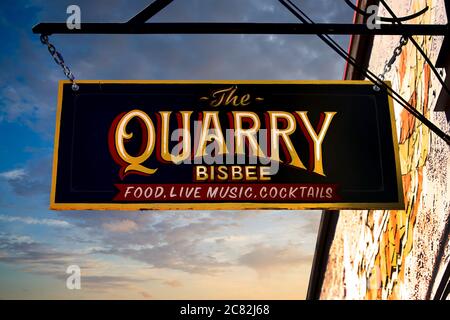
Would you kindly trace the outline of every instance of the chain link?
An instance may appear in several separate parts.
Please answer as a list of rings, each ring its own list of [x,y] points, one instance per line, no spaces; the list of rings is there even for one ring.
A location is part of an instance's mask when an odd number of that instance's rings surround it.
[[[57,51],[54,45],[49,42],[49,39],[47,35],[41,35],[40,40],[42,44],[46,45],[49,52],[53,58],[55,62],[56,63],[62,68],[65,75],[71,82],[72,84],[72,90],[74,91],[78,91],[79,87],[75,80],[75,76],[74,75],[70,69],[65,63],[64,59],[61,53]]]
[[[386,74],[390,72],[392,68],[392,66],[395,62],[398,57],[402,52],[404,46],[408,43],[408,39],[406,36],[402,36],[400,39],[398,46],[395,48],[391,57],[389,60],[386,60],[384,68],[382,73],[378,75],[378,78],[382,81],[386,80],[385,79]],[[373,89],[376,91],[380,91],[380,87],[378,85],[374,85]]]

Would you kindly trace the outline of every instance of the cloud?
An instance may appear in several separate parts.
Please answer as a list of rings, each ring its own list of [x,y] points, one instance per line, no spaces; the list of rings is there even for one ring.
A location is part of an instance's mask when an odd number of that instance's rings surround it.
[[[258,271],[277,270],[294,267],[311,258],[310,251],[288,243],[291,238],[300,243],[306,235],[312,238],[315,220],[304,224],[305,215],[292,212],[283,214],[280,220],[269,212],[193,212],[75,212],[55,213],[56,219],[40,219],[33,217],[4,216],[0,221],[62,227],[56,241],[50,233],[45,244],[25,235],[0,234],[0,261],[36,273],[50,275],[57,278],[65,277],[65,265],[83,262],[83,270],[91,269],[87,282],[91,287],[121,289],[127,286],[136,286],[136,278],[118,275],[110,275],[108,269],[100,266],[97,257],[103,262],[109,259],[121,261],[107,266],[142,264],[148,269],[174,273],[168,279],[182,275],[191,279],[201,275],[218,276],[242,265]],[[135,35],[118,36],[104,35],[88,37],[55,35],[50,38],[78,79],[341,79],[344,63],[314,36],[256,35]],[[1,4],[3,15],[0,21],[7,45],[0,55],[0,121],[26,125],[45,138],[53,137],[57,97],[57,81],[64,76],[36,35],[31,34],[31,26],[40,21],[66,21],[66,9],[71,1],[20,0]],[[282,6],[274,0],[191,0],[174,2],[153,18],[152,22],[208,21],[223,22],[294,22],[298,21]],[[52,157],[39,158],[35,155],[33,161],[25,164],[23,168],[0,172],[0,183],[7,185],[16,194],[29,200],[13,204],[18,210],[29,203],[30,197],[49,195]],[[101,0],[95,1],[79,0],[83,21],[125,22],[148,4],[149,0]],[[353,12],[336,0],[296,1],[317,22],[350,22]],[[158,279],[161,283],[175,289],[182,281]],[[349,37],[335,37],[344,47]],[[145,298],[147,290],[134,290]],[[40,151],[31,145],[27,152]],[[65,221],[71,229],[63,229]]]
[[[148,299],[152,299],[153,296],[147,292],[146,291],[143,291],[139,293],[141,294],[143,298]]]
[[[10,181],[13,180],[19,180],[25,177],[26,174],[25,169],[21,168],[19,169],[15,169],[8,171],[0,173],[0,177]]]
[[[239,262],[243,265],[251,268],[262,274],[268,272],[278,269],[292,268],[303,264],[310,263],[312,257],[309,254],[302,251],[300,246],[290,244],[283,247],[276,247],[264,244],[255,247],[250,251],[239,258]]]
[[[72,226],[66,221],[53,219],[38,219],[31,217],[10,216],[1,214],[0,217],[0,222],[18,222],[30,225],[41,225],[53,227],[60,227],[64,228]]]
[[[303,235],[298,232],[299,225],[303,224],[306,215],[312,213],[303,213],[290,211],[283,214],[277,214],[266,211],[240,212],[181,211],[177,212],[57,212],[55,220],[67,221],[71,226],[70,230],[58,238],[58,243],[42,243],[28,236],[0,234],[0,261],[30,273],[48,275],[60,280],[66,279],[65,268],[73,263],[81,266],[83,278],[82,288],[100,293],[125,292],[131,292],[135,295],[153,288],[151,283],[158,283],[174,294],[181,294],[181,287],[190,287],[198,279],[222,279],[227,276],[239,281],[243,267],[256,271],[262,280],[251,280],[252,285],[258,286],[259,281],[268,281],[266,275],[278,273],[301,276],[311,261],[313,248],[305,247],[301,244]],[[111,232],[106,225],[115,227],[123,225],[139,227],[131,232]],[[226,239],[219,246],[216,239]],[[283,236],[279,235],[279,230],[283,230]],[[218,280],[218,286],[225,285]]]
[[[7,263],[23,271],[34,274],[50,276],[61,281],[62,286],[65,282],[67,277],[66,270],[68,266],[74,264],[79,265],[82,271],[81,275],[82,286],[83,290],[108,293],[113,289],[120,289],[125,290],[131,288],[141,290],[143,288],[135,287],[146,281],[161,281],[160,279],[145,277],[138,277],[131,275],[117,275],[114,266],[102,261],[95,259],[89,255],[74,252],[66,253],[34,240],[28,236],[0,232],[0,263]]]
[[[32,272],[52,273],[58,270],[65,270],[63,265],[70,265],[66,263],[70,256],[61,252],[46,247],[28,236],[23,235],[19,235],[1,232],[0,235],[0,262],[7,263],[20,266],[24,266],[35,271]]]
[[[290,268],[303,263],[310,263],[315,239],[315,228],[320,216],[314,212],[298,212],[288,211],[277,213],[271,213],[266,211],[188,212],[180,211],[178,212],[148,212],[144,213],[126,212],[114,212],[64,213],[58,213],[74,225],[86,230],[88,238],[96,239],[97,245],[91,252],[95,254],[102,254],[123,257],[144,263],[154,269],[177,270],[190,274],[218,275],[238,265],[243,265],[258,271]],[[299,236],[295,245],[291,244],[291,233]],[[283,231],[283,237],[278,234]],[[304,231],[298,233],[299,228]],[[308,241],[303,241],[306,236]]]
[[[107,230],[113,232],[126,233],[131,232],[137,230],[138,226],[136,222],[135,222],[131,220],[127,219],[125,220],[115,221],[103,224],[103,227]]]
[[[232,265],[232,261],[225,261],[214,256],[211,248],[205,247],[204,239],[218,232],[226,233],[230,228],[239,227],[235,219],[242,220],[245,215],[217,212],[207,212],[182,211],[178,212],[149,212],[145,213],[129,212],[94,212],[84,213],[80,212],[75,215],[71,213],[58,213],[58,215],[87,233],[86,237],[96,240],[97,244],[92,251],[93,254],[103,254],[128,258],[144,263],[153,268],[159,268],[197,274],[215,274]],[[252,212],[245,217],[253,217]]]
[[[170,287],[176,288],[181,287],[183,286],[182,282],[178,280],[165,280],[167,281],[162,282],[166,285]]]
[[[32,239],[31,237],[22,235],[9,234],[1,232],[0,233],[0,248],[5,249],[11,248],[12,247],[16,245],[31,245],[35,243]]]
[[[300,233],[306,237],[311,237],[311,235],[314,239],[318,232],[320,224],[321,218],[321,213],[316,212],[312,212],[304,215],[303,223],[298,228]]]
[[[256,35],[140,35],[114,36],[100,35],[95,37],[84,37],[70,36],[50,38],[78,79],[263,79],[330,79],[341,78],[344,62],[314,36]],[[12,51],[0,58],[2,73],[0,77],[0,117],[5,121],[24,123],[44,135],[52,136],[57,90],[57,80],[65,78],[61,70],[53,61],[44,46],[39,42],[38,37],[30,33],[31,25],[40,21],[65,21],[67,17],[66,10],[71,1],[52,2],[40,0],[32,2],[32,10],[26,11],[27,15],[14,20],[5,14],[8,35],[15,41]],[[196,22],[200,21],[227,22],[298,22],[296,18],[280,4],[273,0],[237,0],[217,1],[194,0],[174,2],[153,18],[152,22]],[[148,1],[105,0],[97,1],[80,0],[76,3],[81,7],[83,21],[124,22],[148,5]],[[339,1],[301,1],[301,8],[318,22],[350,22],[353,12]],[[8,5],[4,8],[17,11],[30,1],[18,1]],[[334,37],[345,46],[349,38],[345,37]],[[18,65],[12,58],[25,62]]]
[[[196,221],[180,226],[169,224],[165,225],[164,230],[159,223],[155,227],[148,225],[141,230],[134,232],[133,236],[127,237],[127,241],[117,241],[117,238],[104,235],[103,243],[110,241],[118,245],[110,246],[99,252],[106,254],[118,255],[133,259],[147,264],[155,268],[160,268],[178,270],[190,273],[207,274],[213,274],[219,272],[231,264],[230,263],[221,261],[210,255],[208,251],[203,251],[199,249],[199,244],[206,234],[228,227],[226,223],[217,223],[209,219],[203,219],[203,221]]]
[[[81,277],[83,289],[99,290],[116,289],[124,286],[131,285],[142,282],[144,279],[139,279],[126,276],[119,276],[113,275],[115,276],[105,275],[85,275],[84,276],[82,272],[82,279]]]
[[[0,173],[0,178],[3,178],[17,195],[29,197],[36,195],[48,194],[50,192],[52,159],[50,155],[45,157],[37,158],[32,161],[28,162],[24,168],[16,169]]]

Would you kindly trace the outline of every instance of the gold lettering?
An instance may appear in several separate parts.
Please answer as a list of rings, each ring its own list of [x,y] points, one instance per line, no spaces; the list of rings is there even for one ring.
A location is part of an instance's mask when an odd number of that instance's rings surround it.
[[[206,149],[207,143],[213,140],[218,144],[218,150],[217,154],[223,154],[227,152],[226,144],[219,121],[218,112],[205,111],[207,112],[203,112],[202,126],[200,135],[199,142],[196,153],[196,157],[201,157],[206,155]],[[214,125],[212,131],[215,133],[210,133],[210,129],[212,123]]]
[[[196,166],[196,180],[199,181],[203,181],[208,179],[207,167],[205,166]]]
[[[227,168],[226,166],[219,166],[218,170],[218,174],[217,176],[218,180],[219,180],[223,181],[228,179],[228,175]]]
[[[236,154],[245,154],[245,147],[244,138],[247,138],[249,142],[249,146],[252,148],[253,154],[259,157],[265,157],[257,141],[256,137],[258,132],[260,128],[260,122],[259,118],[255,113],[251,112],[245,112],[237,111],[233,113],[235,134]],[[242,129],[242,122],[243,118],[250,118],[253,122],[253,126],[248,129]]]
[[[295,112],[299,115],[310,137],[309,141],[313,143],[314,156],[313,171],[314,172],[319,174],[325,176],[323,168],[322,145],[324,139],[332,120],[336,113],[337,112],[325,112],[325,118],[318,134],[316,132],[312,126],[307,115],[306,111],[302,112],[299,111]]]
[[[295,149],[289,136],[296,131],[296,124],[295,117],[291,113],[279,111],[269,111],[271,134],[271,158],[276,161],[280,161],[279,152],[280,138],[282,138],[286,146],[292,161],[288,164],[302,169],[306,169],[306,168],[300,159]],[[287,121],[287,127],[284,129],[278,129],[278,123],[281,118]]]
[[[149,168],[142,165],[151,155],[153,151],[155,142],[155,129],[152,121],[148,115],[142,111],[138,110],[132,110],[124,115],[120,120],[116,128],[115,135],[115,143],[117,154],[128,166],[124,169],[124,173],[131,171],[135,171],[147,174],[153,174],[158,170]],[[141,154],[137,156],[132,156],[127,152],[124,144],[124,140],[128,140],[133,137],[133,133],[128,133],[126,130],[127,125],[133,118],[137,118],[141,120],[145,127],[147,137],[147,141],[143,141],[146,145]]]
[[[233,86],[231,87],[216,91],[211,95],[215,99],[209,103],[213,107],[217,107],[223,105],[228,106],[226,105],[231,105],[236,107],[239,106],[246,106],[250,104],[250,98],[251,98],[250,94],[246,94],[240,97],[236,94],[237,86]]]
[[[182,111],[180,112],[182,119],[182,154],[174,155],[169,152],[169,123],[171,112],[163,111],[165,112],[159,112],[161,116],[161,126],[160,144],[161,148],[160,152],[161,158],[165,161],[169,162],[171,161],[176,164],[181,162],[189,158],[191,150],[190,123],[190,117],[193,111]]]
[[[271,180],[271,174],[270,167],[268,167],[262,166],[264,167],[260,167],[260,180]]]
[[[231,166],[231,172],[232,180],[241,180],[243,179],[242,168],[243,167],[237,166]]]

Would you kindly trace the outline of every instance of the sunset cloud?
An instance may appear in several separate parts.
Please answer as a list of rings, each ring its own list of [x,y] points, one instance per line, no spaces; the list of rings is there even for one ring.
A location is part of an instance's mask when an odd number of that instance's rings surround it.
[[[37,36],[31,33],[32,26],[41,21],[65,21],[70,0],[19,0],[1,2],[0,7],[4,43],[8,43],[0,53],[0,134],[5,137],[0,145],[0,267],[4,270],[0,275],[0,298],[131,298],[135,299],[280,298],[304,298],[320,215],[316,212],[288,211],[166,211],[131,212],[117,211],[75,211],[57,212],[48,210],[52,171],[53,141],[58,81],[65,77]],[[246,35],[133,35],[63,36],[55,35],[50,38],[78,79],[341,79],[344,63],[315,36]],[[150,22],[297,22],[296,18],[275,0],[193,0],[174,2],[153,18]],[[125,22],[149,4],[149,0],[79,0],[83,22]],[[302,8],[318,22],[350,22],[353,12],[337,0],[302,1]],[[76,292],[65,289],[66,269],[71,263],[82,267],[82,291]],[[336,36],[336,40],[345,46],[349,38]],[[30,282],[45,284],[37,290]],[[12,285],[9,279],[23,279]]]
[[[1,215],[0,213],[0,222],[8,222],[12,223],[14,222],[18,222],[31,225],[43,225],[51,227],[64,227],[62,228],[70,227],[70,224],[67,222],[62,220],[52,219],[38,219],[31,217],[11,216],[5,215]]]
[[[26,174],[25,169],[21,168],[19,169],[15,169],[8,171],[0,173],[0,177],[5,179],[8,180],[15,180],[22,179]]]
[[[279,269],[291,268],[303,264],[309,263],[312,258],[311,254],[302,251],[300,246],[291,244],[281,247],[275,247],[265,244],[254,247],[251,251],[242,255],[239,259],[240,263],[253,269],[260,273],[279,271]]]
[[[103,227],[107,230],[113,232],[125,233],[130,232],[137,230],[138,226],[135,221],[130,220],[126,219],[128,220],[122,220],[110,222],[103,224]]]

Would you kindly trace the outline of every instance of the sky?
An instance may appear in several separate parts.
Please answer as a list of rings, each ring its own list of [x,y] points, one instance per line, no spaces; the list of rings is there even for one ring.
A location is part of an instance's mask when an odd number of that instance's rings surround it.
[[[76,3],[81,9],[81,22],[125,22],[146,6],[150,0],[1,0],[0,8],[0,135],[0,299],[305,299],[321,211],[147,211],[139,212],[49,211],[49,200],[58,80],[64,79],[64,75],[31,29],[38,22],[65,22],[67,18],[66,7]],[[345,63],[315,36],[239,35],[55,35],[50,38],[78,79],[261,79],[305,80],[342,78]],[[151,20],[155,22],[298,22],[277,0],[176,0]],[[317,22],[351,23],[353,12],[342,0],[296,0],[297,4]],[[81,269],[81,290],[67,290],[66,285],[66,268],[77,264]],[[348,36],[334,38],[347,48]]]

